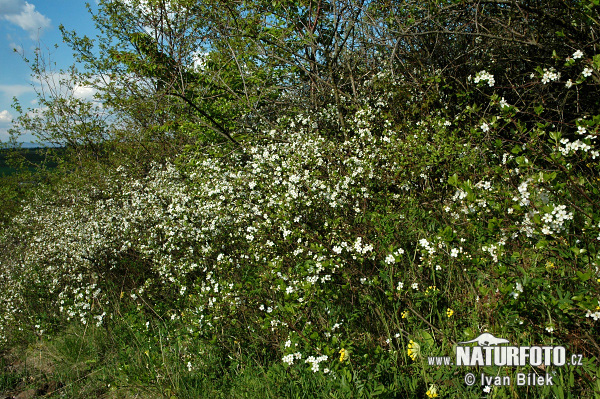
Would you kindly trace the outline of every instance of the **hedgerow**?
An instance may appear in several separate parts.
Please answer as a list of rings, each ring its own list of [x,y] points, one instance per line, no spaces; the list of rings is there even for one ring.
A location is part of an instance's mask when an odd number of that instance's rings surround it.
[[[587,101],[573,120],[553,121],[544,112],[544,97],[522,109],[504,99],[530,87],[498,86],[494,75],[482,69],[466,82],[459,105],[426,113],[399,114],[394,98],[407,98],[399,78],[380,73],[364,84],[369,87],[397,87],[389,98],[366,98],[341,125],[335,105],[314,114],[298,113],[283,117],[237,151],[190,152],[151,166],[146,176],[124,167],[103,169],[101,180],[87,183],[68,177],[57,187],[41,188],[2,235],[2,339],[7,346],[25,329],[43,338],[72,322],[111,329],[128,313],[150,338],[153,325],[163,322],[182,345],[181,359],[189,373],[203,372],[203,354],[192,351],[194,341],[219,350],[223,359],[254,357],[268,366],[281,365],[291,380],[310,370],[319,381],[329,381],[334,390],[361,395],[456,395],[479,398],[482,394],[509,395],[509,387],[465,387],[452,368],[429,368],[425,357],[451,355],[453,345],[488,331],[520,345],[564,345],[569,352],[584,354],[585,366],[551,369],[563,385],[540,388],[536,395],[590,395],[598,392],[597,369],[600,270],[599,266],[600,214],[598,208],[599,155],[596,140],[600,118]],[[597,88],[599,59],[576,51],[567,57],[562,74],[548,67],[532,71],[531,84],[567,99],[571,90]]]

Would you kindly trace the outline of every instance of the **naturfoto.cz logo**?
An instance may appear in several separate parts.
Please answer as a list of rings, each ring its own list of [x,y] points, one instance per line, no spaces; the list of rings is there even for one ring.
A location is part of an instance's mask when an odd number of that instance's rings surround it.
[[[516,366],[520,367],[527,366],[558,366],[571,365],[580,366],[584,363],[582,355],[578,354],[567,355],[565,347],[559,346],[497,346],[510,343],[505,339],[496,337],[488,333],[484,333],[470,341],[459,342],[456,348],[456,360],[454,364],[450,357],[428,357],[429,366],[453,366],[479,367],[486,366]],[[548,374],[544,375],[517,373],[514,383],[519,386],[530,386],[553,385],[552,375]],[[489,377],[482,373],[480,380],[482,385],[511,385],[512,381],[509,376],[497,377]],[[467,385],[474,385],[477,379],[473,373],[466,373],[464,380]],[[475,342],[477,346],[464,346]]]

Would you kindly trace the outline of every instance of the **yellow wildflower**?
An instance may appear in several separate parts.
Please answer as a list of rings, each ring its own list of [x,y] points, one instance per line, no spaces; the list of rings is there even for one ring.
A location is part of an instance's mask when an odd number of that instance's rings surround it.
[[[436,286],[430,286],[426,289],[425,294],[428,295],[429,295],[436,292],[437,291],[439,291]]]
[[[401,316],[403,319],[408,317],[409,312],[407,311],[409,310],[406,310],[402,312],[401,315]]]
[[[448,308],[446,312],[448,318],[452,317],[454,313],[454,311],[450,308]]]
[[[416,359],[420,352],[420,345],[412,340],[410,340],[408,346],[408,352],[407,350],[408,355],[413,361],[416,360]]]
[[[338,352],[340,353],[340,357],[339,361],[342,362],[346,359],[348,358],[348,356],[347,351],[343,348]]]
[[[427,397],[430,398],[434,398],[438,397],[437,388],[435,385],[432,385],[428,390],[426,393]]]

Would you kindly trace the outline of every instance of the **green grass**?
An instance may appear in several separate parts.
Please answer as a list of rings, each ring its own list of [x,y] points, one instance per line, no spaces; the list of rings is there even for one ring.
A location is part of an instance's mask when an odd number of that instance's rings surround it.
[[[336,381],[308,370],[291,372],[279,363],[265,369],[251,358],[237,354],[227,355],[217,347],[198,343],[191,343],[192,350],[203,353],[201,365],[189,370],[181,357],[182,343],[171,337],[177,332],[158,325],[146,332],[123,320],[111,331],[93,326],[86,328],[74,323],[65,331],[49,339],[33,338],[25,351],[11,361],[7,354],[1,361],[0,392],[18,393],[28,389],[35,389],[51,398],[195,398],[286,398],[351,397],[351,391],[342,389]],[[157,347],[153,338],[157,338],[162,343]],[[22,366],[17,368],[13,366],[16,359]]]

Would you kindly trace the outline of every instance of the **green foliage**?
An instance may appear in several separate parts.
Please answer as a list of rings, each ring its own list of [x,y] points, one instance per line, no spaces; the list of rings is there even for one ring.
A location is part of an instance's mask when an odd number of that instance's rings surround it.
[[[91,40],[64,33],[90,70],[84,77],[99,90],[96,99],[115,112],[115,120],[94,125],[93,103],[69,98],[49,98],[43,115],[22,114],[21,126],[73,141],[73,157],[67,158],[49,184],[40,184],[2,232],[2,293],[0,303],[2,340],[9,347],[23,342],[22,330],[53,354],[60,381],[74,381],[69,395],[196,397],[586,397],[599,396],[597,324],[600,314],[598,179],[598,56],[590,42],[597,29],[597,5],[553,2],[543,9],[535,4],[436,2],[394,5],[384,2],[352,3],[342,8],[338,2],[247,2],[231,4],[219,13],[220,2],[103,2],[96,20],[104,33],[94,54]],[[584,358],[581,366],[480,367],[476,374],[516,377],[516,373],[553,372],[555,386],[539,387],[465,385],[462,378],[472,369],[431,365],[428,356],[452,357],[457,342],[472,340],[486,331],[520,346],[560,345]],[[211,40],[201,67],[194,67],[191,53],[203,35]],[[68,128],[74,114],[86,123]],[[111,74],[110,81],[100,85],[101,73]],[[159,29],[168,20],[172,30]],[[73,83],[83,77],[73,72]]]

